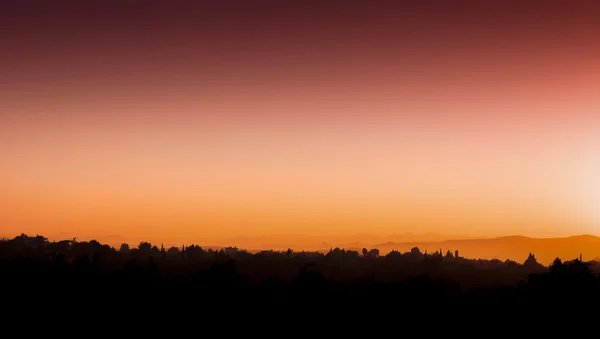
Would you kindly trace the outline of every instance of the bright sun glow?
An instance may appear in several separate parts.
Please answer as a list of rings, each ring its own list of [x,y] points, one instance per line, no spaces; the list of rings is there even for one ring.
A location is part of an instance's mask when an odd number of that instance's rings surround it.
[[[582,153],[580,171],[576,177],[576,184],[579,197],[579,201],[586,217],[591,218],[591,228],[593,231],[600,232],[600,146],[598,142],[590,142],[586,148]]]

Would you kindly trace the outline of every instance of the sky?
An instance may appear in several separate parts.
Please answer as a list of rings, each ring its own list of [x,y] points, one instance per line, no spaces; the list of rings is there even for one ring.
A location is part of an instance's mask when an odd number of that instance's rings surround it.
[[[231,238],[297,234],[314,236],[419,233],[490,237],[515,234],[542,237],[600,233],[600,47],[596,42],[600,29],[600,3],[592,1],[227,1],[7,1],[0,6],[0,236],[71,234],[82,237],[117,235],[133,239],[171,239],[188,242],[216,242]]]

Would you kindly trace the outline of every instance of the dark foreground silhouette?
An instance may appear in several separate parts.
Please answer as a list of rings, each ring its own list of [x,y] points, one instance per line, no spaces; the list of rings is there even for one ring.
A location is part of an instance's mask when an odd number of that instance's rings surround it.
[[[105,326],[142,321],[160,323],[193,319],[194,324],[211,319],[227,320],[234,324],[241,320],[260,319],[275,324],[304,328],[318,323],[346,329],[361,325],[428,326],[446,321],[456,325],[456,321],[491,325],[505,329],[509,326],[540,326],[535,319],[546,322],[567,317],[595,316],[600,303],[600,279],[596,273],[596,262],[583,262],[578,259],[564,262],[557,258],[549,268],[538,264],[533,254],[522,264],[511,261],[463,259],[457,252],[425,254],[416,248],[406,253],[393,252],[381,257],[377,248],[360,252],[332,249],[327,253],[265,251],[253,254],[234,248],[208,251],[193,245],[165,249],[143,242],[136,249],[124,244],[118,250],[95,241],[81,242],[74,240],[49,242],[43,236],[30,237],[24,235],[0,242],[0,287],[4,293],[3,306],[13,317],[68,320],[83,316],[87,319],[96,319]]]

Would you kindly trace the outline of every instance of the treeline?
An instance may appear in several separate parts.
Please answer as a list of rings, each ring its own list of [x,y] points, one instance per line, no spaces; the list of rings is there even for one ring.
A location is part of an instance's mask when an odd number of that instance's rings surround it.
[[[405,253],[393,252],[381,256],[377,249],[365,249],[360,252],[335,248],[326,253],[283,251],[266,251],[251,253],[235,248],[213,250],[194,245],[166,248],[143,242],[134,248],[124,244],[118,249],[92,241],[79,243],[76,239],[52,242],[41,236],[21,236],[0,242],[0,279],[3,291],[11,291],[4,300],[12,308],[27,307],[43,299],[45,305],[63,312],[85,309],[91,299],[112,305],[129,305],[142,313],[162,307],[202,305],[202,311],[235,312],[231,310],[251,309],[278,314],[282,310],[304,310],[336,312],[348,316],[374,316],[374,310],[391,309],[398,313],[417,314],[441,310],[438,315],[446,317],[469,314],[475,316],[508,310],[514,315],[530,312],[562,311],[600,300],[600,280],[594,271],[595,263],[576,260],[564,262],[558,258],[548,267],[539,264],[532,253],[522,264],[512,261],[469,259],[461,257],[458,251],[423,253],[417,248]]]

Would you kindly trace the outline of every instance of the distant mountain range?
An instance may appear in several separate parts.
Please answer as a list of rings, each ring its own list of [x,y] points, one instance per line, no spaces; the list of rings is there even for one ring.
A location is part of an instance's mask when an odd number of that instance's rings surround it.
[[[469,258],[496,259],[503,260],[510,259],[521,263],[527,258],[529,253],[533,253],[541,264],[549,265],[557,256],[566,261],[581,257],[585,260],[592,260],[600,256],[600,237],[589,235],[574,236],[559,238],[533,238],[521,236],[510,236],[486,239],[472,239],[450,240],[438,242],[390,242],[374,244],[373,248],[378,248],[383,254],[393,250],[404,252],[416,246],[422,251],[434,252],[442,249],[442,252],[458,250],[461,256]]]
[[[463,235],[458,235],[452,236],[435,233],[414,234],[412,233],[405,233],[401,234],[394,234],[386,236],[381,236],[370,234],[336,235],[329,236],[305,235],[296,234],[286,235],[274,235],[258,237],[236,237],[228,239],[223,242],[224,245],[234,244],[239,247],[250,249],[279,249],[296,248],[304,250],[314,250],[332,247],[356,248],[371,247],[375,244],[390,242],[435,242],[453,239],[468,239],[468,237]]]

